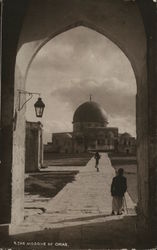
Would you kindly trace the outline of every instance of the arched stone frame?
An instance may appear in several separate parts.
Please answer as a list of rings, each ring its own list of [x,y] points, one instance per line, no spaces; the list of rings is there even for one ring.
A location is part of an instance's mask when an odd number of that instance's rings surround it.
[[[26,83],[29,70],[34,59],[40,50],[51,40],[57,36],[71,29],[81,26],[88,28],[97,32],[106,37],[111,41],[117,46],[120,48],[120,49],[128,59],[132,67],[136,80],[137,82],[138,80],[138,71],[136,63],[135,64],[134,59],[132,56],[123,45],[123,44],[114,37],[113,34],[107,33],[109,32],[104,32],[102,29],[91,23],[90,23],[83,21],[76,21],[78,22],[74,22],[74,23],[64,27],[60,28],[57,32],[53,33],[43,41],[36,47],[34,52],[29,61],[25,71],[24,78],[24,82]],[[21,56],[20,54],[19,56]]]
[[[77,17],[75,22],[70,22],[70,24],[63,27],[56,32],[52,33],[43,41],[39,41],[35,44],[38,46],[33,48],[31,56],[26,64],[27,65],[23,73],[18,65],[16,65],[15,79],[14,100],[18,99],[16,90],[20,85],[20,88],[24,88],[24,85],[29,68],[34,57],[41,47],[54,36],[70,28],[75,27],[81,25],[88,27],[95,30],[100,33],[106,36],[112,41],[117,44],[126,55],[131,63],[135,73],[137,84],[137,125],[138,147],[138,159],[139,171],[138,175],[139,191],[138,190],[140,203],[139,207],[141,215],[148,217],[149,213],[148,208],[149,199],[148,170],[148,98],[147,73],[146,46],[143,52],[143,56],[141,61],[136,61],[131,52],[122,45],[125,45],[119,41],[124,39],[122,37],[117,40],[117,32],[114,37],[114,31],[112,27],[111,30],[112,35],[105,30],[97,26],[94,21],[90,22],[83,18],[81,19]],[[24,128],[24,123],[22,126],[21,124],[24,120],[24,112],[22,113],[18,113],[16,131],[13,132],[13,137],[12,136],[12,129],[9,129],[11,137],[13,138],[13,153],[12,164],[10,161],[9,163],[12,168],[13,177],[12,175],[12,188],[11,190],[13,198],[11,204],[12,208],[11,210],[12,214],[11,215],[12,223],[17,223],[17,214],[19,216],[19,212],[22,214],[21,210],[23,205],[22,198],[22,193],[20,190],[18,193],[19,186],[16,182],[20,179],[24,171],[21,170],[21,176],[16,176],[16,172],[18,171],[19,167],[19,162],[24,166],[24,159],[22,155],[24,151],[24,130],[23,132],[23,136],[21,136],[19,141],[18,127],[19,125],[19,129]],[[19,45],[24,43],[24,36],[20,34]],[[16,156],[18,152],[21,152],[21,158],[17,161]],[[26,52],[28,48],[34,45],[28,42]],[[16,101],[14,101],[14,113],[16,110]],[[90,1],[86,1],[87,8],[89,4],[90,6]],[[139,74],[138,65],[139,64],[141,68]],[[19,49],[19,56],[23,48]],[[15,200],[15,196],[19,193],[19,196]],[[24,25],[21,34],[24,33]],[[141,31],[144,32],[144,25]],[[106,1],[108,5],[109,5],[109,1]],[[116,1],[120,3],[120,7],[121,5],[120,1]],[[4,103],[5,99],[1,102]],[[3,98],[3,92],[2,94],[2,100]],[[24,184],[21,182],[22,186]],[[19,223],[21,220],[19,218]],[[140,16],[140,13],[137,14]],[[2,126],[3,128],[3,121]],[[3,80],[2,83],[3,86]]]

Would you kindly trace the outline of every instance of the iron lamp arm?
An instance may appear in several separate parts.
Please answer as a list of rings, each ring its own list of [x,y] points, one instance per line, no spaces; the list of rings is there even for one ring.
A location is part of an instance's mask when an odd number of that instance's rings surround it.
[[[18,97],[19,101],[18,106],[18,111],[21,111],[25,105],[27,103],[32,99],[33,95],[38,95],[40,98],[40,93],[32,92],[30,92],[23,90],[18,89],[17,92],[18,90]],[[21,97],[22,93],[24,95],[29,95],[30,96],[21,106]]]

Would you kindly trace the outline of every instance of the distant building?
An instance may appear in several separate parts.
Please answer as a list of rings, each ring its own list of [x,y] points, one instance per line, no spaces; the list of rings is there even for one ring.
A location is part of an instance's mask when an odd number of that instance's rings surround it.
[[[111,152],[121,153],[128,154],[136,154],[136,139],[127,133],[121,134],[118,133],[118,127],[108,127],[108,120],[107,115],[103,108],[97,103],[92,101],[90,101],[82,104],[77,108],[74,114],[73,119],[73,132],[57,133],[52,133],[52,142],[45,145],[45,151],[49,152],[60,153],[82,153],[90,151]]]
[[[25,156],[25,172],[32,172],[40,170],[41,167],[43,163],[43,148],[42,129],[42,124],[39,122],[28,122],[27,120],[26,125],[26,134],[25,149],[26,147]]]
[[[64,132],[66,133],[56,133],[52,134],[52,143],[48,143],[47,146],[46,144],[44,150],[48,152],[61,153],[71,153],[73,150],[73,146],[72,133]]]
[[[128,133],[122,133],[124,134],[119,134],[118,143],[118,151],[119,153],[128,154],[134,154],[132,155],[136,154],[136,141],[135,137],[133,137]]]

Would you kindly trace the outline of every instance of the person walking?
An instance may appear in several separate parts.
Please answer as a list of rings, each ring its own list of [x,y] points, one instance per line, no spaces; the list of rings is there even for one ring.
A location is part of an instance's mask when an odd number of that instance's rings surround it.
[[[127,189],[127,181],[126,177],[123,176],[124,172],[125,171],[121,168],[119,168],[118,171],[117,176],[112,179],[111,190],[111,194],[113,198],[112,201],[112,215],[116,214],[114,213],[116,212],[119,216],[124,210],[124,195]]]
[[[99,166],[98,168],[99,164],[99,161],[101,157],[99,153],[100,152],[96,152],[94,157],[95,159],[95,167],[97,170],[98,173],[99,171]]]

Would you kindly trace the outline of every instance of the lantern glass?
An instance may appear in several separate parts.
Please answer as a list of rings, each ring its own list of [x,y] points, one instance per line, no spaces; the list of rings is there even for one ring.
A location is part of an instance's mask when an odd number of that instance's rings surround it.
[[[43,112],[45,107],[45,104],[43,102],[41,98],[38,98],[37,102],[34,104],[35,109],[36,117],[42,117],[43,116]]]

